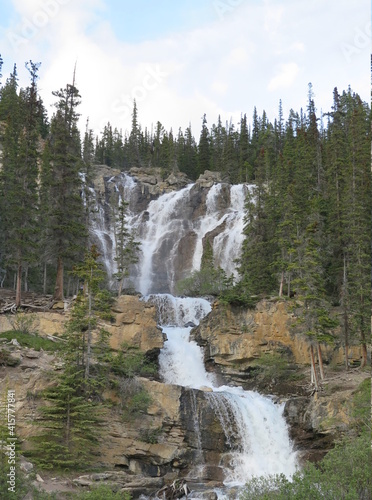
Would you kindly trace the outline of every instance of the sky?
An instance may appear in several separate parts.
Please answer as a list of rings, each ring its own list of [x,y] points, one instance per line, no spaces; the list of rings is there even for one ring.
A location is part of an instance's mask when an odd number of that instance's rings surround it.
[[[260,116],[264,109],[272,122],[278,115],[280,98],[286,119],[291,108],[298,112],[306,107],[309,81],[313,86],[315,104],[319,114],[331,110],[333,89],[346,90],[349,86],[366,101],[370,102],[371,15],[369,0],[206,0],[134,0],[0,0],[0,53],[4,61],[2,83],[6,80],[16,62],[21,86],[28,85],[28,73],[24,66],[26,61],[41,62],[39,73],[39,91],[51,117],[55,100],[52,93],[70,83],[76,64],[76,85],[81,93],[80,124],[82,131],[89,117],[89,126],[97,135],[108,122],[124,132],[130,131],[133,99],[137,101],[139,124],[150,129],[160,121],[166,129],[176,132],[191,125],[194,136],[199,137],[204,113],[209,127],[221,117],[222,122],[231,121],[237,125],[245,112],[250,122],[255,105]]]

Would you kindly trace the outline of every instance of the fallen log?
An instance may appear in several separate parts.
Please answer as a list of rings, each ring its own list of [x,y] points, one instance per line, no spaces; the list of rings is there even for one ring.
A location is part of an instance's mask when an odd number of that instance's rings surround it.
[[[10,312],[14,314],[16,313],[17,309],[16,304],[14,303],[10,304],[7,304],[1,308],[0,313],[0,314],[4,314]]]

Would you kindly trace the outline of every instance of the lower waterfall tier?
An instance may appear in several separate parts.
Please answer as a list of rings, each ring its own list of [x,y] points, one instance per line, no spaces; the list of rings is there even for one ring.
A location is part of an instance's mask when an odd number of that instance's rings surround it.
[[[297,458],[290,441],[286,423],[283,414],[283,405],[275,404],[272,399],[251,391],[245,391],[239,387],[230,387],[226,385],[219,385],[213,374],[206,372],[203,362],[203,354],[199,346],[188,338],[192,327],[176,326],[163,326],[167,339],[159,357],[161,376],[164,382],[193,389],[199,389],[197,400],[206,400],[199,406],[190,395],[188,412],[192,413],[193,428],[189,431],[194,434],[193,440],[199,448],[199,463],[192,464],[196,467],[207,465],[203,439],[208,439],[203,432],[203,420],[213,419],[223,431],[224,439],[222,449],[228,456],[224,464],[218,464],[222,467],[224,484],[229,486],[244,485],[246,481],[255,476],[271,474],[283,474],[289,477],[294,473],[297,467]],[[164,303],[164,296],[160,295],[151,298],[163,306],[162,316],[176,318],[178,309],[183,311],[182,324],[191,318],[195,321],[201,309],[208,310],[203,299],[172,299],[169,295]],[[165,302],[170,310],[164,311]]]

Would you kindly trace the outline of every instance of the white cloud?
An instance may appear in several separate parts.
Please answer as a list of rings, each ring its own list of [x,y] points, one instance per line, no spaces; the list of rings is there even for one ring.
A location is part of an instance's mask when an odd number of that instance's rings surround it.
[[[279,88],[285,88],[290,87],[294,83],[299,72],[299,68],[297,64],[292,62],[290,63],[284,64],[280,66],[279,71],[270,81],[267,87],[269,91],[273,91]]]
[[[212,91],[217,94],[221,96],[225,95],[228,88],[228,84],[226,82],[218,81],[214,81],[211,86]]]
[[[92,127],[97,131],[108,121],[122,130],[130,128],[131,98],[137,97],[140,122],[148,128],[159,119],[166,128],[185,128],[191,121],[196,137],[200,131],[202,115],[206,112],[209,125],[216,121],[219,113],[222,120],[239,119],[241,111],[250,117],[255,105],[260,112],[277,113],[279,98],[283,101],[284,113],[292,107],[297,110],[306,103],[308,81],[313,82],[317,108],[328,111],[332,102],[332,90],[336,85],[341,92],[349,84],[367,100],[369,96],[368,48],[357,47],[358,53],[346,61],[342,48],[344,43],[355,44],[356,33],[366,25],[365,17],[369,11],[369,1],[361,0],[358,10],[347,0],[300,2],[293,0],[270,0],[263,2],[241,2],[220,19],[212,8],[209,22],[196,29],[139,43],[126,43],[124,34],[120,39],[107,20],[99,17],[111,0],[12,0],[20,17],[8,30],[22,34],[22,18],[32,19],[36,12],[48,3],[59,2],[59,12],[52,16],[44,26],[40,27],[18,47],[12,46],[5,31],[0,32],[1,53],[5,63],[3,70],[5,77],[15,61],[20,68],[26,60],[42,61],[39,86],[47,106],[55,101],[51,93],[71,81],[74,65],[77,60],[77,85],[83,98],[80,108],[82,129],[88,116]],[[162,23],[154,9],[154,23]],[[116,12],[117,17],[124,16],[124,10]],[[158,79],[151,75],[151,71],[158,71]],[[20,84],[25,85],[25,77],[21,77]],[[338,26],[337,31],[329,26]]]
[[[231,66],[243,64],[247,62],[248,60],[248,53],[245,47],[236,47],[231,50],[231,51],[228,56],[228,62]]]

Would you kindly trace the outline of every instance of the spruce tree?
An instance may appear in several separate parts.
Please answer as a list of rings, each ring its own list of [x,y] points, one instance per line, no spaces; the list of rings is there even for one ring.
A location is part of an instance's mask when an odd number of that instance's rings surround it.
[[[207,124],[206,115],[204,114],[202,122],[202,128],[199,141],[198,148],[198,174],[202,174],[206,170],[210,169],[211,154],[210,147],[210,138],[208,129]]]
[[[48,177],[49,186],[44,186],[45,190],[49,190],[49,200],[54,200],[48,207],[48,243],[52,254],[57,264],[57,273],[54,294],[54,300],[62,300],[64,296],[64,268],[66,264],[70,264],[81,256],[86,240],[87,233],[84,221],[84,209],[82,195],[82,181],[80,173],[83,168],[81,157],[80,138],[77,126],[78,116],[76,109],[80,102],[80,95],[74,83],[52,94],[58,98],[56,105],[57,110],[52,119],[50,133],[48,140],[50,167],[51,171]]]
[[[111,305],[110,299],[101,287],[105,274],[98,260],[99,255],[94,245],[85,255],[84,261],[72,270],[82,284],[82,289],[76,300],[69,320],[66,324],[62,352],[63,372],[57,376],[52,387],[46,390],[43,395],[48,404],[40,408],[40,416],[36,423],[43,429],[34,439],[36,444],[32,454],[40,465],[45,468],[82,468],[90,464],[97,449],[102,412],[94,401],[100,398],[101,392],[107,381],[99,363],[93,365],[93,330],[97,330],[99,317],[106,317]],[[98,333],[99,347],[97,358],[102,359],[109,350],[107,343],[108,333],[101,328]]]
[[[122,291],[125,279],[129,276],[130,267],[134,264],[138,262],[139,242],[135,241],[134,236],[128,226],[127,214],[128,210],[128,203],[121,199],[118,209],[118,212],[116,217],[115,224],[116,255],[115,260],[117,264],[117,272],[115,275],[119,282],[118,289],[118,296],[120,296]]]
[[[38,227],[37,223],[38,197],[37,188],[39,152],[38,147],[39,134],[38,129],[38,116],[39,106],[36,81],[39,65],[31,62],[26,66],[30,73],[31,82],[29,87],[17,94],[17,77],[16,70],[10,77],[2,94],[2,111],[7,113],[7,118],[4,137],[3,162],[0,178],[2,197],[2,208],[4,247],[7,265],[16,271],[16,299],[15,303],[18,308],[21,304],[22,272],[35,262],[36,252]]]

